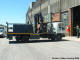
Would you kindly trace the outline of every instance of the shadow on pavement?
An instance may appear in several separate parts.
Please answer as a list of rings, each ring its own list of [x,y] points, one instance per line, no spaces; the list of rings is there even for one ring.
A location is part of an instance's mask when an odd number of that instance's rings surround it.
[[[70,41],[68,40],[61,40],[57,41],[47,40],[31,40],[27,42],[21,42],[13,41],[9,41],[9,44],[18,44],[29,43],[39,43],[50,42],[57,42],[66,41]]]

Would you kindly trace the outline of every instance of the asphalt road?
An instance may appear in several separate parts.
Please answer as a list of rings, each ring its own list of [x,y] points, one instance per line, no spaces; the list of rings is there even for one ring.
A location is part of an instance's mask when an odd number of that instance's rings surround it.
[[[43,40],[34,40],[36,41],[33,40],[27,43],[17,43],[14,41],[10,41],[5,38],[0,38],[0,60],[73,60],[73,58],[78,57],[80,57],[80,42],[74,41],[62,40],[64,41],[52,41],[44,39],[45,40],[41,39]],[[66,59],[61,59],[61,58],[65,58]],[[76,59],[74,60],[79,60],[80,59]],[[59,59],[56,59],[57,58]]]

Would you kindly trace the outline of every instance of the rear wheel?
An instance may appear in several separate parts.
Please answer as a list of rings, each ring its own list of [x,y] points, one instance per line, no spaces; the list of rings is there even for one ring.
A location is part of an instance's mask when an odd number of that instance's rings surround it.
[[[60,35],[59,34],[56,38],[56,40],[60,41],[61,39],[62,41],[62,36]]]
[[[55,35],[53,34],[48,34],[47,36],[49,40],[55,41]]]
[[[55,41],[55,37],[52,37],[51,40],[54,41]]]
[[[21,38],[18,36],[15,37],[17,42],[20,42]]]
[[[21,41],[24,42],[28,42],[29,40],[29,36],[23,36]]]

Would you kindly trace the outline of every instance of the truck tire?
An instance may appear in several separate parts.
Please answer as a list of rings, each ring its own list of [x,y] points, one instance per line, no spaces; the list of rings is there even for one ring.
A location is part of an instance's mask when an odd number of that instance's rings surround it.
[[[60,35],[59,34],[56,38],[57,41],[61,41],[62,40],[62,36]]]
[[[16,42],[20,42],[20,40],[21,40],[19,36],[14,37],[16,38]]]
[[[55,41],[55,37],[52,37],[51,40],[54,41]]]
[[[29,40],[29,36],[23,36],[21,41],[24,42],[28,42]]]

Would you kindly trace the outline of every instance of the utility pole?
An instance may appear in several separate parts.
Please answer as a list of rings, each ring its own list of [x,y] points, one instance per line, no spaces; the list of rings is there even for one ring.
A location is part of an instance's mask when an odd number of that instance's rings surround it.
[[[61,19],[62,15],[61,17],[61,6],[62,8],[61,4],[61,0],[59,0],[60,8],[59,12],[60,10],[60,21],[63,23]],[[61,32],[62,34],[62,30],[61,28]],[[63,24],[62,25],[63,27]]]
[[[40,0],[40,12],[41,14],[41,10],[42,0]]]
[[[50,33],[48,30],[48,33],[52,34],[53,32],[53,28],[51,16],[50,4],[50,0],[48,0],[48,17],[50,25],[49,29],[50,27]]]
[[[51,16],[50,5],[50,0],[48,0],[48,17],[50,23],[51,21]]]

